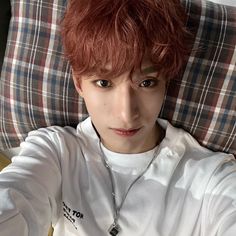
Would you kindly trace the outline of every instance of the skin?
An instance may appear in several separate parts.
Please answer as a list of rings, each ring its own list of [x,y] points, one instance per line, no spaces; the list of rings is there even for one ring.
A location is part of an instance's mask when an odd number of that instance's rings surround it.
[[[163,103],[165,93],[166,83],[163,79],[157,78],[157,74],[154,69],[153,65],[147,61],[142,64],[143,73],[136,71],[132,74],[132,79],[129,71],[115,78],[107,79],[100,78],[96,75],[90,76],[82,76],[78,79],[73,76],[76,89],[84,99],[88,112],[104,146],[110,150],[119,153],[141,153],[152,149],[160,142],[162,130],[156,122]]]

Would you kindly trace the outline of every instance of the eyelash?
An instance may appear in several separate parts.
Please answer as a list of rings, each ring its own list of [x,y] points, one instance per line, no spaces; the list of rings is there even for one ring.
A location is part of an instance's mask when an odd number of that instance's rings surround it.
[[[154,87],[158,84],[158,80],[155,78],[146,78],[146,79],[142,81],[139,83],[139,87],[144,88],[152,88]],[[101,79],[93,81],[94,84],[99,87],[104,89],[112,87],[112,85],[110,81],[108,81],[110,80]],[[150,82],[151,84],[151,86],[145,86],[141,85],[145,82]],[[102,86],[101,84],[99,85],[100,82],[105,82],[109,84],[108,86],[106,85],[107,86]]]
[[[158,80],[153,78],[148,78],[144,80],[140,83],[140,88],[141,87],[146,88],[151,88],[155,87],[158,83]],[[147,86],[141,86],[141,84],[145,83],[143,82],[150,82],[151,84],[152,85],[145,87]]]
[[[94,81],[95,85],[101,88],[107,88],[111,87],[111,83],[109,80],[99,79],[101,80],[98,80]],[[103,86],[99,85],[99,82],[104,82],[104,81],[109,83],[110,85],[108,86]]]

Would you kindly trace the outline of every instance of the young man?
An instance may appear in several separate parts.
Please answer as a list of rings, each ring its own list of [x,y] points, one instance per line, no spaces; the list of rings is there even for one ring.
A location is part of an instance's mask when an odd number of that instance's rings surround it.
[[[85,101],[90,117],[78,125],[76,130],[69,127],[51,127],[30,132],[28,138],[21,145],[21,154],[13,159],[13,163],[0,174],[0,228],[1,236],[24,235],[41,236],[47,234],[51,220],[55,229],[54,235],[66,236],[83,235],[102,236],[106,235],[171,236],[233,236],[236,232],[236,164],[232,156],[221,153],[214,153],[200,146],[188,133],[173,127],[166,121],[157,119],[163,102],[167,80],[172,78],[181,68],[188,52],[187,45],[189,34],[184,27],[184,12],[178,0],[165,1],[159,0],[92,0],[71,0],[64,19],[62,30],[65,52],[72,65],[75,87]]]

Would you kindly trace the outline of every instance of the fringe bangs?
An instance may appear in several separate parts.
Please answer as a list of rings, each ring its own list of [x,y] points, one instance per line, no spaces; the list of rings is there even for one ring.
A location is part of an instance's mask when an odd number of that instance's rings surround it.
[[[62,35],[65,54],[68,58],[76,75],[79,76],[87,74],[96,74],[102,77],[115,77],[127,71],[131,71],[141,68],[143,57],[147,54],[153,64],[157,67],[159,76],[169,79],[175,76],[182,67],[189,52],[189,33],[185,28],[185,15],[183,9],[178,0],[138,0],[140,1],[132,0],[71,0],[62,23]]]

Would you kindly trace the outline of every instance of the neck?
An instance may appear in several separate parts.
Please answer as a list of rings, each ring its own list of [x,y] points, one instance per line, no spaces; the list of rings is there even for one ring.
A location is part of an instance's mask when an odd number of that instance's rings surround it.
[[[112,146],[106,143],[106,141],[101,138],[101,141],[104,146],[109,150],[117,153],[130,154],[134,154],[146,152],[153,149],[154,148],[161,143],[161,142],[165,135],[165,131],[160,127],[158,123],[156,123],[155,126],[152,131],[148,137],[143,137],[143,141],[138,143],[139,144],[129,143],[125,143],[121,144],[119,143],[116,147],[115,142]]]

